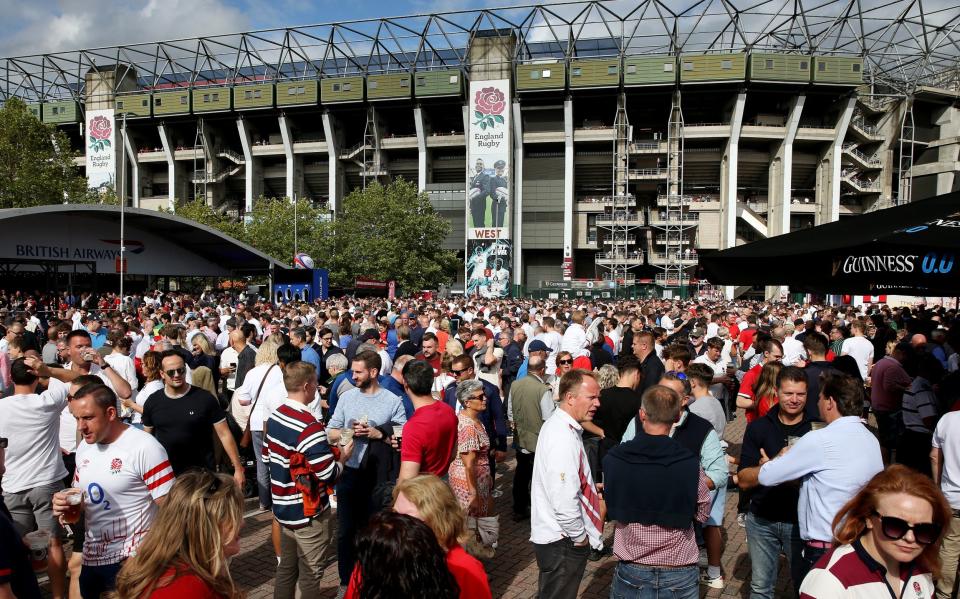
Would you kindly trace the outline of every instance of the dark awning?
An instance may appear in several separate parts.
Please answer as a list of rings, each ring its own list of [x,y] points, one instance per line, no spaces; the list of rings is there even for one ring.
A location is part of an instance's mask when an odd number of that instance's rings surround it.
[[[703,275],[713,284],[736,285],[788,285],[795,291],[862,294],[895,293],[910,295],[960,295],[960,264],[955,264],[955,257],[960,251],[960,193],[952,193],[818,226],[702,256]]]

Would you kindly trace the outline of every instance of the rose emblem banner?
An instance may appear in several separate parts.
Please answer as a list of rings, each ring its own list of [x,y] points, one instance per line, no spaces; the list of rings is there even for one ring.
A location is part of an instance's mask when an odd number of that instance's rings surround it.
[[[466,272],[467,292],[485,297],[504,297],[510,294],[512,278],[511,214],[512,202],[512,130],[510,114],[510,80],[470,81],[470,122],[467,137],[466,212],[467,246]]]
[[[89,187],[104,189],[115,184],[117,163],[115,115],[114,110],[91,110],[86,113],[85,128],[86,173]]]

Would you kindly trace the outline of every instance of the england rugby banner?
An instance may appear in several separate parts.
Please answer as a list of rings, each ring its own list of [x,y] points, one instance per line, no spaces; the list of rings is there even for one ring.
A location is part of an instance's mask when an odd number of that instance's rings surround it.
[[[102,190],[111,186],[115,187],[115,178],[118,150],[115,123],[115,110],[91,110],[86,112],[85,141],[86,167],[86,174],[90,188]]]
[[[468,291],[485,297],[504,297],[509,295],[512,277],[510,271],[512,265],[509,259],[503,259],[503,253],[510,253],[511,200],[512,196],[511,176],[512,170],[511,152],[512,132],[510,113],[510,80],[470,81],[470,117],[467,141],[466,221],[467,239],[467,281],[473,281]],[[480,254],[491,257],[498,256],[497,264],[480,269],[470,261]],[[478,284],[479,273],[496,271],[496,281],[489,284]]]

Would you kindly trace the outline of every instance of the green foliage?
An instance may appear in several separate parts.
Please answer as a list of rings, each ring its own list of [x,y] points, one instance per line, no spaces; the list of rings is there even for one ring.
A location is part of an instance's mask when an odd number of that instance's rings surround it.
[[[415,185],[401,179],[386,186],[376,184],[356,190],[346,197],[335,221],[329,222],[326,211],[305,200],[298,200],[296,207],[287,198],[273,199],[262,197],[254,202],[254,208],[244,223],[240,223],[211,208],[201,200],[178,205],[176,214],[222,231],[286,264],[291,264],[296,250],[311,255],[318,266],[329,269],[331,285],[335,287],[353,287],[355,277],[364,276],[379,280],[395,280],[402,289],[409,291],[432,288],[451,281],[460,265],[454,252],[442,250],[441,243],[449,232],[449,224],[435,212],[425,194],[418,194]]]
[[[0,208],[16,208],[75,201],[91,201],[91,197],[84,177],[80,176],[73,163],[74,153],[69,150],[70,144],[65,134],[52,125],[45,125],[28,111],[26,104],[20,99],[10,98],[0,110]]]

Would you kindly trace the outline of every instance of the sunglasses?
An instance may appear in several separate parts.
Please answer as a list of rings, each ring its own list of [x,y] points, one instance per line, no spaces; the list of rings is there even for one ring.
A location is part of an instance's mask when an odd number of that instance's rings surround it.
[[[321,340],[324,341],[332,341],[332,336],[324,336],[326,337],[321,337]]]
[[[171,377],[184,375],[186,371],[186,367],[182,367],[174,369],[166,370],[164,372],[167,376]]]
[[[215,473],[211,472],[210,473],[213,479],[211,483],[204,494],[204,499],[209,499],[213,497],[220,489],[222,485],[222,480]]]
[[[450,370],[450,374],[456,377],[461,375],[469,370],[469,367],[468,369],[464,369],[458,370],[452,369]]]
[[[885,536],[891,540],[898,540],[904,537],[908,531],[913,531],[916,542],[923,545],[929,545],[935,542],[939,538],[942,528],[939,524],[933,523],[924,523],[916,524],[912,526],[903,519],[890,516],[883,516],[874,510],[872,514],[880,518],[881,530]]]
[[[563,365],[571,365],[573,362],[573,360],[558,360],[558,364]]]
[[[485,394],[481,393],[476,395],[472,395],[468,397],[468,400],[485,401]]]
[[[687,380],[687,376],[683,372],[675,371],[669,371],[664,374],[668,375],[673,376],[680,380]]]

